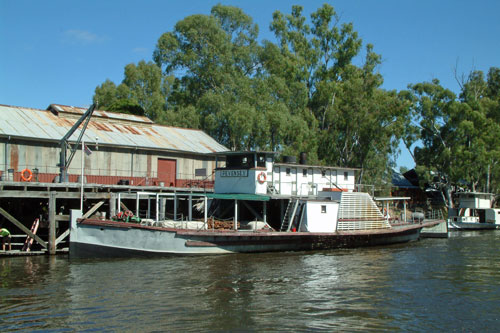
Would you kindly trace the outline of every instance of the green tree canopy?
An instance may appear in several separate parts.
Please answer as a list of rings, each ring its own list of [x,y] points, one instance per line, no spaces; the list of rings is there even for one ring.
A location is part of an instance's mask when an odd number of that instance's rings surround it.
[[[408,132],[419,134],[408,139],[412,143],[417,138],[421,140],[422,146],[416,148],[414,153],[419,172],[425,182],[433,184],[442,190],[448,204],[452,208],[451,193],[460,188],[466,188],[473,191],[490,191],[490,181],[493,188],[497,187],[499,179],[498,166],[500,159],[500,148],[498,144],[500,137],[500,124],[497,117],[498,113],[498,92],[495,88],[499,82],[498,68],[490,68],[487,81],[481,71],[472,71],[462,86],[461,92],[458,97],[449,90],[441,86],[438,80],[416,84],[409,86],[411,93],[413,126],[416,130]]]
[[[213,7],[210,13],[187,16],[159,37],[153,55],[154,62],[143,61],[125,66],[123,81],[118,85],[108,80],[96,88],[94,100],[98,100],[102,108],[148,116],[157,123],[201,129],[232,150],[268,150],[290,155],[307,152],[310,163],[363,168],[358,177],[358,183],[383,184],[389,182],[401,138],[408,147],[421,143],[412,153],[422,174],[429,181],[435,178],[450,192],[456,184],[467,182],[473,188],[484,186],[485,173],[491,176],[491,186],[498,186],[499,160],[498,148],[500,116],[500,68],[491,68],[486,77],[482,72],[474,71],[464,83],[459,97],[440,85],[438,80],[410,85],[408,90],[399,92],[382,89],[383,76],[377,71],[382,59],[373,45],[363,43],[352,23],[343,23],[332,6],[325,4],[306,18],[302,6],[292,6],[290,13],[274,12],[269,27],[276,40],[258,41],[258,27],[249,16],[239,8],[220,4]]]

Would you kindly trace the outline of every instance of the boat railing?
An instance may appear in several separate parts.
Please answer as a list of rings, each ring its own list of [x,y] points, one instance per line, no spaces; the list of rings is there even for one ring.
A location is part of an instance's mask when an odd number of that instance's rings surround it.
[[[353,191],[354,187],[350,185],[342,184],[337,185],[333,182],[329,181],[321,182],[314,182],[310,180],[304,181],[299,180],[299,181],[294,180],[290,181],[278,180],[268,180],[266,184],[267,193],[270,194],[286,195],[307,197],[310,196],[317,196],[320,191],[325,191],[329,189],[332,189],[340,191]]]
[[[426,219],[435,219],[444,220],[444,214],[442,209],[433,209],[426,211],[425,216]]]
[[[366,184],[356,184],[355,187],[356,191],[359,192],[363,192],[368,193],[373,197],[374,197],[375,191],[375,187],[374,185]]]

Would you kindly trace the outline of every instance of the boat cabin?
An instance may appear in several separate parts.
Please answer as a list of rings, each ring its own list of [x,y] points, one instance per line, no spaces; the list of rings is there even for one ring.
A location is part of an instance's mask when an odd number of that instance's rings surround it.
[[[239,220],[243,213],[237,210],[239,200],[252,214],[251,218],[270,223],[271,227],[279,231],[322,232],[334,232],[338,230],[351,230],[385,228],[391,227],[367,193],[355,192],[355,168],[331,167],[306,164],[305,154],[301,153],[299,164],[293,156],[285,156],[281,162],[275,162],[276,152],[250,152],[224,152],[216,154],[214,198],[231,199],[235,201],[234,217]]]
[[[492,200],[494,195],[490,193],[470,192],[461,192],[457,194],[459,201],[459,208],[482,209],[486,209],[491,208]]]
[[[496,225],[500,225],[500,209],[492,208],[492,203],[495,195],[491,193],[473,192],[460,192],[456,194],[459,202],[458,208],[452,209],[449,210],[449,217],[452,222],[465,223],[491,223]]]
[[[355,168],[332,167],[307,165],[303,157],[297,164],[295,157],[285,156],[283,162],[275,162],[276,153],[272,152],[227,152],[217,154],[215,174],[215,193],[235,193],[265,195],[298,196],[317,196],[324,192],[352,192],[355,188]]]

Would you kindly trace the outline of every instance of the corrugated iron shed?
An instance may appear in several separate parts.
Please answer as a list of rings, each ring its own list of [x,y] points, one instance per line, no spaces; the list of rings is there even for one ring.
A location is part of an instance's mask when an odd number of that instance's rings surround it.
[[[142,123],[153,124],[153,122],[148,118],[144,116],[138,116],[136,115],[119,113],[100,110],[94,110],[93,115],[91,116],[98,118],[104,118],[112,120],[125,121],[135,122]],[[60,116],[65,116],[65,114],[72,115],[79,117],[85,113],[87,109],[78,107],[62,105],[58,104],[50,104],[47,109]]]
[[[102,111],[95,111],[84,135],[84,141],[95,143],[98,137],[98,145],[104,145],[185,152],[200,153],[210,153],[227,151],[228,149],[200,130],[164,126],[155,124],[146,117]],[[86,109],[60,105],[52,104],[45,110],[22,107],[0,105],[0,136],[42,141],[59,141],[68,131]],[[71,136],[70,140],[76,140],[80,133],[79,129]]]

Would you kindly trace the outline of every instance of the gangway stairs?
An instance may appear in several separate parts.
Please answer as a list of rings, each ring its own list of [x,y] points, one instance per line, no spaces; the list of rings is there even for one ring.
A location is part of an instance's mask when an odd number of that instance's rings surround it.
[[[301,213],[303,209],[304,203],[299,200],[300,199],[293,198],[291,199],[290,199],[286,209],[280,229],[280,231],[289,232],[292,228],[294,224],[294,222],[297,216],[300,216],[301,220],[303,215]],[[300,222],[297,224],[300,225]]]

